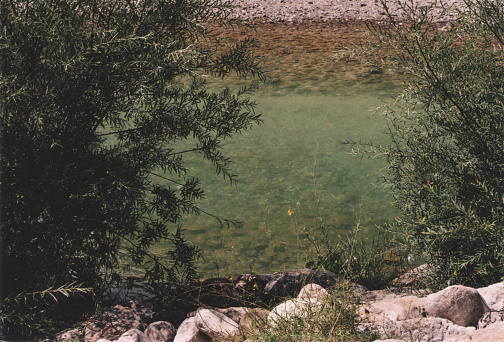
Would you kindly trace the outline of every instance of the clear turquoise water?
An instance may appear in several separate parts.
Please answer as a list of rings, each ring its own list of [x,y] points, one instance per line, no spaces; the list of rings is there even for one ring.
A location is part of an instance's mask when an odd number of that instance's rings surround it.
[[[233,170],[238,176],[236,186],[231,186],[215,173],[212,165],[202,160],[199,154],[187,155],[187,164],[192,175],[200,178],[208,198],[200,203],[201,209],[221,217],[243,221],[242,228],[221,227],[215,219],[207,216],[189,217],[182,222],[189,240],[203,248],[205,258],[198,263],[202,276],[232,275],[252,272],[263,273],[285,270],[303,266],[313,251],[313,247],[306,238],[306,232],[314,239],[321,239],[321,224],[326,228],[333,243],[346,235],[359,221],[365,238],[372,238],[376,225],[392,221],[398,214],[389,195],[384,190],[376,189],[380,176],[387,170],[384,159],[353,156],[341,142],[347,139],[387,143],[386,124],[382,117],[373,113],[375,108],[389,101],[401,89],[395,83],[374,81],[387,75],[367,75],[342,84],[331,80],[296,83],[274,82],[264,85],[253,95],[258,104],[257,111],[262,113],[264,124],[242,134],[227,142],[223,152],[233,160]],[[166,246],[158,245],[155,252],[162,254]]]

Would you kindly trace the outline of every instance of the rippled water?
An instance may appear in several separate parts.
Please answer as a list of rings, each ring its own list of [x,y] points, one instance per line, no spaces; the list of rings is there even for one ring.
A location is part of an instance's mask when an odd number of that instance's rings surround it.
[[[204,216],[185,219],[183,225],[190,241],[203,248],[205,259],[198,264],[204,276],[231,275],[249,272],[265,273],[303,266],[311,247],[305,235],[321,238],[320,225],[324,225],[334,242],[360,223],[366,237],[373,237],[375,225],[392,221],[398,214],[386,192],[375,188],[379,178],[385,170],[385,161],[378,158],[370,159],[351,156],[341,142],[348,139],[381,142],[387,142],[385,121],[378,115],[373,114],[373,109],[391,100],[401,88],[401,80],[354,61],[349,63],[331,58],[331,54],[347,42],[343,35],[333,37],[326,27],[300,29],[294,34],[292,29],[273,27],[267,35],[260,36],[268,47],[261,50],[271,79],[260,87],[252,97],[258,102],[257,111],[261,113],[265,123],[227,142],[224,153],[233,160],[233,170],[238,176],[238,183],[231,187],[221,177],[214,174],[212,165],[201,161],[201,155],[186,156],[192,174],[201,178],[208,199],[200,203],[201,208],[218,216],[243,221],[243,228],[222,227],[212,218]],[[165,246],[157,246],[156,251],[162,255]]]

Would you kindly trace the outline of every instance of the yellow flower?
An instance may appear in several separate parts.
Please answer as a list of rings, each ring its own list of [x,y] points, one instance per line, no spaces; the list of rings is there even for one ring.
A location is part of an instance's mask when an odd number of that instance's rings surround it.
[[[288,211],[288,215],[291,216],[294,212],[289,209]]]
[[[455,270],[453,274],[455,276],[457,276],[457,272]]]

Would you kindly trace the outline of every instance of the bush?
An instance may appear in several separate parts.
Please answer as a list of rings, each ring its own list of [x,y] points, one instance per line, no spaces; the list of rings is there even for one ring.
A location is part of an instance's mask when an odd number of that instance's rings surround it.
[[[400,208],[407,218],[396,225],[397,232],[403,234],[405,247],[427,258],[433,272],[431,286],[436,289],[457,283],[472,286],[485,285],[500,281],[504,274],[503,258],[504,236],[504,51],[504,6],[502,2],[487,0],[468,0],[456,8],[442,7],[440,1],[430,6],[419,7],[409,2],[402,2],[403,21],[389,14],[388,20],[382,23],[369,23],[382,57],[386,53],[385,65],[394,67],[406,75],[408,82],[403,94],[385,112],[390,128],[390,144],[382,146],[360,144],[357,150],[385,155],[389,165],[384,182],[392,191]],[[457,18],[448,22],[443,19],[448,12],[455,13]],[[386,1],[381,2],[388,14]]]
[[[5,305],[27,294],[77,283],[85,288],[98,288],[117,265],[119,253],[126,251],[132,262],[146,269],[148,281],[178,284],[196,278],[193,262],[199,255],[199,249],[186,241],[178,223],[183,215],[202,213],[196,201],[205,196],[197,181],[184,166],[183,157],[189,153],[199,153],[214,164],[216,172],[233,182],[228,158],[221,154],[222,141],[260,122],[260,116],[254,112],[254,103],[242,95],[249,90],[208,92],[203,79],[208,75],[224,77],[231,73],[262,76],[250,51],[251,41],[232,42],[220,40],[216,30],[229,23],[230,6],[219,0],[150,0],[2,1],[0,7],[2,32],[1,59],[2,114],[1,119],[2,209],[1,254],[3,271],[1,294]],[[149,253],[150,245],[161,240],[173,241],[173,249],[167,253],[169,264],[161,264],[159,257]]]

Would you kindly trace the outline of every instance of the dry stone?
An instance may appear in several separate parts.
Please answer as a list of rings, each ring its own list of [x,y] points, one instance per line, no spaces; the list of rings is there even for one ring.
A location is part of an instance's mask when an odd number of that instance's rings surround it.
[[[308,284],[302,288],[297,298],[314,299],[318,299],[322,300],[328,297],[328,292],[321,286],[317,284]]]
[[[422,318],[423,305],[425,304],[425,299],[412,296],[399,297],[397,296],[391,296],[379,301],[367,303],[359,308],[359,315],[362,321],[368,323],[375,323],[380,324],[385,321],[402,321],[415,318]]]
[[[337,275],[329,271],[321,270],[299,269],[280,273],[276,273],[268,275],[260,276],[268,280],[264,290],[270,295],[279,297],[288,296],[293,296],[297,295],[303,286],[309,284],[317,284],[326,287],[332,286],[339,282]]]
[[[442,342],[500,342],[504,341],[504,322],[498,322],[488,326],[484,329],[480,329],[468,332],[467,334],[461,334],[457,336],[452,337],[445,340]]]
[[[230,318],[236,323],[239,324],[241,320],[245,315],[248,309],[243,307],[229,307],[231,308],[223,309],[216,309],[216,310]]]
[[[356,331],[363,332],[367,332],[372,331],[377,332],[383,338],[390,336],[396,336],[404,341],[427,342],[439,342],[455,336],[466,335],[476,330],[474,327],[461,327],[446,319],[433,317],[410,319],[403,321],[394,321],[386,320],[379,324],[359,324]]]
[[[183,321],[179,327],[176,335],[173,342],[211,342],[211,338],[203,333],[199,331],[199,330],[196,324],[196,317],[190,317]]]
[[[240,331],[245,334],[253,329],[257,329],[261,330],[267,327],[267,319],[270,311],[264,309],[256,308],[251,309],[247,309],[245,315],[241,319],[239,325]]]
[[[294,299],[288,300],[275,307],[268,315],[268,322],[271,326],[275,326],[279,320],[290,320],[296,317],[307,317],[311,313],[319,311],[323,307],[323,303],[319,299],[315,298],[308,299],[304,298],[296,298]]]
[[[479,321],[489,309],[485,302],[476,289],[459,285],[454,285],[427,297],[424,309],[427,316],[443,318],[448,319],[458,325],[463,327],[472,326],[476,327]]]
[[[491,311],[504,311],[504,283],[497,283],[486,287],[477,289],[478,292],[485,301]]]
[[[198,309],[196,314],[194,318],[195,318],[196,325],[198,330],[214,339],[225,338],[232,336],[238,335],[239,333],[238,323],[237,323],[227,316],[220,312],[216,310],[206,309]]]

